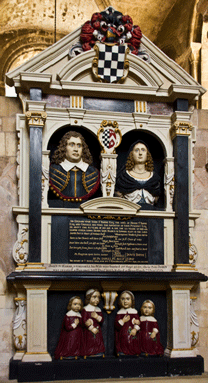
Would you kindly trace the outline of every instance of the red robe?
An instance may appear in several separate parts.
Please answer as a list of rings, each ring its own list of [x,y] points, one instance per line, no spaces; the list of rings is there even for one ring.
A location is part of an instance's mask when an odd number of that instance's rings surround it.
[[[162,345],[160,342],[160,336],[158,324],[156,319],[152,316],[141,316],[140,319],[140,324],[141,332],[140,330],[141,342],[141,351],[144,353],[151,355],[162,355],[164,354],[164,350]],[[153,340],[150,336],[154,329],[157,333],[155,338]]]
[[[100,309],[89,304],[85,306],[82,312],[82,317],[84,328],[83,334],[84,336],[84,344],[85,354],[86,356],[95,355],[102,353],[105,353],[105,348],[102,335],[101,326],[100,326],[103,322],[104,320],[103,315]],[[93,321],[93,327],[97,328],[100,330],[99,331],[96,335],[91,332],[85,324],[86,322],[90,317]],[[91,315],[93,311],[97,311],[95,312],[102,318],[101,321],[99,321],[91,317]]]
[[[122,309],[118,311],[115,320],[115,336],[116,348],[117,354],[122,353],[126,355],[138,355],[141,353],[140,342],[139,325],[135,325],[134,323],[134,319],[140,320],[137,310],[131,308],[129,309]],[[130,320],[122,325],[121,321],[125,315],[129,315],[130,316]],[[135,336],[130,335],[130,331],[136,326],[137,330],[137,332]]]
[[[67,357],[82,356],[83,354],[83,340],[82,319],[80,315],[79,317],[80,314],[70,310],[65,316],[62,325],[61,332],[58,344],[56,348],[54,356],[55,356],[55,359],[59,359],[61,357]],[[79,319],[79,323],[75,329],[74,327],[74,322],[76,318]]]

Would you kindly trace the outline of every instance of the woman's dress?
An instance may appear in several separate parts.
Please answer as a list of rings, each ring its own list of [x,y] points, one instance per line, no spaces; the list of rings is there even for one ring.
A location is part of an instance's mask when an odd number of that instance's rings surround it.
[[[55,359],[65,358],[69,357],[82,356],[83,354],[82,349],[83,351],[83,340],[82,319],[81,314],[70,310],[65,316],[62,325],[61,332],[58,344],[55,351]],[[78,325],[75,324],[75,319],[78,319],[79,321]]]
[[[84,354],[87,356],[93,355],[104,354],[105,352],[105,348],[102,335],[101,324],[102,324],[104,320],[103,315],[100,308],[96,306],[97,307],[90,305],[92,304],[87,304],[89,305],[85,306],[82,312],[82,317],[84,328],[83,332],[84,338]],[[88,319],[92,319],[93,321],[93,325],[89,326],[84,325]],[[95,319],[91,315],[94,310],[99,316],[99,320]],[[90,330],[93,327],[98,329],[99,330],[97,334],[92,333]]]
[[[141,333],[140,331],[141,339],[141,351],[146,354],[153,355],[162,355],[164,354],[164,350],[162,345],[160,342],[160,336],[158,324],[156,319],[152,316],[141,316],[140,319],[140,323]],[[150,336],[153,331],[157,332],[156,333],[156,336],[153,340]]]
[[[117,313],[115,320],[115,334],[116,350],[117,354],[134,355],[138,355],[141,353],[140,342],[140,336],[139,329],[140,329],[139,325],[135,325],[135,319],[139,321],[139,316],[137,310],[132,308],[127,309],[121,308]],[[130,317],[129,321],[124,323],[122,320],[123,319],[125,315],[129,315]],[[130,333],[133,328],[137,328],[137,332],[135,336],[130,335]]]
[[[126,169],[122,169],[118,174],[116,181],[115,191],[117,191],[123,194],[124,198],[132,202],[137,203],[145,203],[153,205],[157,200],[160,194],[160,178],[157,173],[151,172],[149,177],[146,179],[139,179],[132,176],[129,173]]]

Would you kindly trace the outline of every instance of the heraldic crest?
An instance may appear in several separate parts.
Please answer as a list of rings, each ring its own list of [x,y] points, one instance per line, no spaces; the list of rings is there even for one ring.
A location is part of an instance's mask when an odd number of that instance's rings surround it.
[[[141,43],[142,33],[140,27],[137,25],[133,25],[133,21],[131,17],[115,10],[113,7],[108,7],[105,11],[93,14],[91,20],[88,21],[82,26],[80,38],[80,43],[78,43],[72,47],[69,53],[70,57],[73,57],[78,54],[89,50],[94,49],[96,54],[92,64],[92,71],[96,79],[103,82],[112,83],[121,83],[127,77],[129,68],[129,63],[126,55],[129,53],[136,55],[149,62],[149,55],[140,48]]]

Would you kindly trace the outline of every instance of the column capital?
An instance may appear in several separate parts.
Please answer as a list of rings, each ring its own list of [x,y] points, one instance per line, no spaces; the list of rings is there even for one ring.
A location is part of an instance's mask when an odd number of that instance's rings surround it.
[[[29,281],[25,281],[23,284],[26,290],[47,290],[49,289],[51,285],[51,281],[35,281],[27,280]]]
[[[193,130],[193,125],[191,123],[183,121],[175,121],[172,125],[170,129],[170,133],[172,141],[176,136],[190,136],[191,134],[192,128]]]
[[[27,111],[25,114],[27,121],[28,126],[32,125],[33,127],[38,126],[36,127],[41,127],[43,128],[45,124],[45,121],[47,117],[47,113],[44,111]]]

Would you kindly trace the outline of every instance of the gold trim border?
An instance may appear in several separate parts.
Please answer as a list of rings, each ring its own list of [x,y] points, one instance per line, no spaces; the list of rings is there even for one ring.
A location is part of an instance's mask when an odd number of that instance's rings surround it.
[[[26,297],[22,298],[18,297],[16,297],[15,296],[14,301],[26,301],[27,300]]]
[[[45,352],[26,352],[25,355],[33,355],[36,354],[34,355],[43,354],[49,354],[47,351]]]

